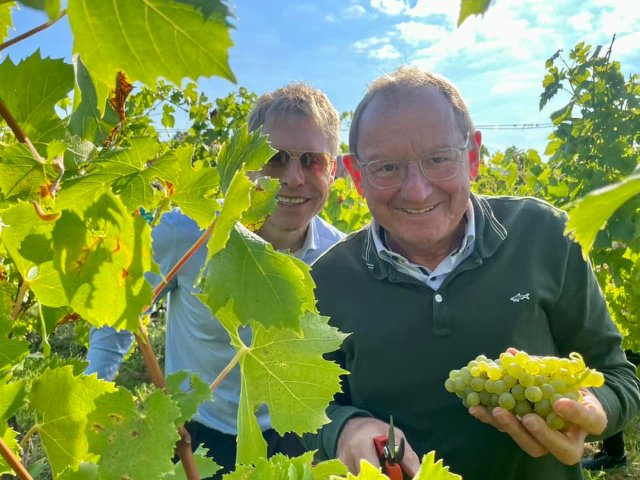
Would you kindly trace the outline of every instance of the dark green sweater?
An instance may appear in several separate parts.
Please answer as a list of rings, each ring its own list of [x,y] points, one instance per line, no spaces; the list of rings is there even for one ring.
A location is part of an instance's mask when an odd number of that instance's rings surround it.
[[[638,411],[640,400],[638,381],[621,348],[621,336],[609,316],[603,296],[590,265],[583,260],[579,246],[564,236],[565,214],[545,203],[531,198],[473,197],[476,228],[475,251],[452,272],[437,291],[398,271],[377,256],[369,228],[355,233],[326,253],[313,265],[312,274],[316,282],[319,311],[342,331],[352,333],[332,357],[351,373],[343,382],[344,391],[327,410],[332,422],[319,432],[315,445],[321,457],[333,458],[340,429],[351,416],[370,414],[387,422],[391,414],[396,425],[402,429],[419,456],[431,450],[465,480],[565,480],[582,478],[580,466],[566,467],[549,455],[536,459],[530,457],[505,434],[472,418],[456,396],[445,391],[443,384],[450,370],[461,367],[481,353],[494,358],[511,346],[532,354],[566,356],[573,351],[581,352],[587,365],[605,373],[607,385],[595,391],[610,420],[604,436],[619,430]],[[529,296],[515,302],[515,295]]]

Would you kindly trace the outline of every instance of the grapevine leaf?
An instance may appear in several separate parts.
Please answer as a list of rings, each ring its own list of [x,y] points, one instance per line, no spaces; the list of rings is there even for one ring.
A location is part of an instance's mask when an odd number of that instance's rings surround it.
[[[266,456],[266,447],[254,413],[263,402],[267,404],[274,429],[279,433],[294,432],[298,434],[315,431],[329,421],[324,411],[335,394],[340,391],[339,375],[347,373],[336,364],[323,359],[322,355],[338,348],[346,336],[327,324],[328,318],[307,312],[301,319],[301,336],[291,330],[264,327],[256,322],[252,322],[253,338],[250,346],[244,345],[238,333],[239,321],[233,310],[233,301],[217,312],[217,316],[228,332],[235,347],[244,351],[240,363],[242,381],[238,419],[238,463],[250,463],[257,458]]]
[[[0,426],[6,422],[22,405],[26,395],[25,382],[24,380],[17,381],[8,383],[8,378],[0,379]]]
[[[457,22],[457,26],[460,27],[465,20],[472,15],[483,15],[487,11],[491,4],[493,0],[460,0],[460,12],[459,17]]]
[[[14,1],[9,3],[1,4],[0,7],[0,44],[8,37],[9,30],[12,26],[12,21],[11,10],[15,5]]]
[[[331,475],[343,475],[347,473],[347,468],[343,463],[337,460],[331,460],[322,462],[313,466],[313,452],[307,452],[298,457],[290,458],[282,454],[276,454],[268,459],[264,458],[259,458],[254,465],[238,465],[235,471],[225,476],[225,480],[256,480],[267,478],[310,480],[325,480],[331,477]]]
[[[251,191],[253,187],[252,183],[246,176],[243,170],[236,172],[236,173],[227,192],[222,210],[217,218],[215,228],[208,242],[208,260],[225,247],[237,222],[250,207]]]
[[[449,472],[449,466],[444,466],[442,459],[435,461],[435,451],[432,451],[427,454],[423,455],[421,465],[414,479],[415,480],[462,480],[462,476]]]
[[[162,478],[163,474],[172,471],[173,465],[171,459],[175,443],[179,438],[175,421],[180,417],[180,411],[175,402],[161,391],[155,391],[143,401],[140,410],[136,406],[134,397],[127,390],[121,389],[96,399],[96,409],[89,415],[88,422],[90,426],[87,431],[91,452],[100,455],[99,466],[101,478],[139,480],[153,478]]]
[[[19,459],[20,450],[21,450],[17,440],[18,433],[14,430],[3,425],[3,421],[0,425],[0,437],[3,441],[8,447],[11,452]],[[0,476],[4,476],[4,474],[13,474],[15,473],[4,458],[5,457],[0,456]]]
[[[31,289],[42,304],[54,307],[69,306],[89,323],[96,326],[110,325],[116,328],[134,331],[138,330],[138,317],[151,300],[152,291],[142,275],[151,268],[150,237],[150,227],[141,217],[129,215],[117,198],[110,194],[103,194],[99,199],[86,206],[82,215],[66,210],[55,223],[42,221],[35,213],[33,207],[27,204],[19,204],[2,212],[3,222],[10,227],[3,229],[1,236],[3,242],[24,277],[30,280]]]
[[[74,37],[74,53],[79,53],[92,76],[98,93],[98,105],[102,112],[106,101],[108,89],[112,88],[117,72],[125,72],[130,82],[140,81],[148,85],[154,85],[157,78],[162,77],[179,86],[184,76],[195,80],[200,76],[218,75],[235,82],[235,78],[228,64],[227,50],[233,45],[229,35],[228,10],[220,0],[212,1],[216,9],[207,16],[194,4],[170,0],[115,0],[108,2],[100,0],[81,0],[68,3],[69,20]]]
[[[185,371],[179,371],[168,376],[166,380],[168,393],[178,406],[181,412],[181,416],[178,422],[183,423],[192,417],[197,411],[198,407],[202,402],[210,400],[212,395],[209,385],[202,380],[197,374],[191,374],[187,380],[188,373]]]
[[[57,477],[57,480],[99,480],[99,468],[97,464],[88,462],[81,462],[77,470],[73,470],[69,468],[62,472],[60,476]]]
[[[0,98],[27,135],[33,142],[64,138],[64,132],[62,120],[57,116],[54,108],[56,103],[66,97],[73,88],[73,68],[61,60],[42,59],[38,50],[15,66],[9,57],[0,65],[0,76],[3,80],[0,84]]]
[[[117,119],[112,109],[108,107],[103,119],[101,115],[95,86],[88,71],[78,55],[74,55],[73,60],[75,75],[75,79],[74,110],[69,120],[69,131],[74,135],[97,144],[102,144],[108,137],[111,131],[117,123]]]
[[[193,219],[203,229],[211,224],[220,208],[218,203],[214,197],[219,188],[219,177],[216,168],[199,165],[192,167],[193,146],[185,145],[177,149],[167,156],[165,161],[176,158],[172,163],[179,165],[175,177],[167,177],[174,183],[171,187],[173,203],[180,207],[181,211]]]
[[[250,191],[251,205],[249,210],[245,211],[240,221],[251,231],[258,231],[262,226],[267,217],[277,206],[276,196],[280,187],[278,180],[267,177],[261,177],[256,182],[255,187]]]
[[[6,370],[11,368],[25,358],[29,352],[29,343],[25,340],[17,338],[7,338],[4,336],[0,336],[0,373],[2,373]]]
[[[47,13],[50,21],[56,18],[60,10],[60,0],[19,0],[21,4]]]
[[[260,132],[253,132],[249,133],[245,123],[241,128],[236,129],[229,142],[223,145],[217,160],[217,167],[220,173],[222,191],[226,193],[230,186],[237,172],[244,168],[249,171],[257,171],[261,169],[263,165],[276,151],[270,147],[266,137]]]
[[[237,226],[232,231],[227,245],[207,262],[205,282],[203,288],[206,297],[205,302],[214,314],[231,299],[234,300],[234,310],[243,325],[248,325],[250,321],[254,320],[268,327],[272,326],[300,331],[300,318],[305,311],[316,311],[313,293],[314,284],[309,273],[309,267],[301,261],[290,255],[276,252],[271,245],[241,226]]]
[[[65,183],[65,187],[58,198],[57,207],[75,210],[83,208],[87,198],[92,198],[110,188],[113,193],[119,196],[129,211],[133,212],[141,206],[147,208],[152,206],[154,191],[149,182],[159,173],[152,167],[147,169],[147,163],[154,159],[160,150],[160,146],[157,141],[151,138],[138,138],[132,139],[130,148],[113,150],[99,159],[94,160],[92,173],[83,176]]]
[[[0,152],[0,190],[7,199],[12,197],[21,198],[33,198],[38,194],[44,192],[48,192],[49,185],[56,176],[51,164],[44,165],[34,159],[32,154],[25,144],[17,143],[4,148]]]
[[[592,247],[599,230],[603,228],[608,220],[618,208],[630,199],[640,194],[640,175],[636,174],[628,177],[622,181],[593,191],[575,203],[569,210],[569,220],[566,227],[566,233],[580,243],[585,259]]]
[[[213,476],[221,467],[211,458],[205,456],[204,450],[200,447],[197,448],[193,455],[199,475],[203,478],[208,478]],[[173,472],[164,476],[163,480],[187,480],[185,471],[181,461],[174,465]],[[227,476],[224,480],[228,480]]]
[[[355,475],[349,472],[347,473],[346,477],[331,477],[331,480],[388,480],[389,478],[381,472],[381,468],[374,466],[365,460],[360,460],[360,470],[358,475]]]
[[[88,416],[96,407],[96,401],[101,395],[117,390],[114,384],[100,380],[95,376],[74,376],[72,366],[66,366],[55,370],[47,369],[34,383],[28,397],[36,412],[37,429],[48,457],[54,478],[66,468],[76,469],[82,461],[92,461],[96,458],[88,450],[89,445],[85,431],[88,425]]]

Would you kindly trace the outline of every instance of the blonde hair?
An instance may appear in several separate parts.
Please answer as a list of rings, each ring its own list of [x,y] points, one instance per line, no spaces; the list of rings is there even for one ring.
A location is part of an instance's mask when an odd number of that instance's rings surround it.
[[[379,78],[370,84],[367,92],[356,108],[351,123],[349,135],[349,145],[351,153],[357,156],[357,146],[359,131],[359,126],[363,112],[376,96],[383,96],[387,98],[401,95],[418,90],[425,87],[430,87],[442,92],[452,107],[456,122],[463,135],[474,133],[475,129],[467,106],[459,91],[449,80],[442,76],[426,71],[414,66],[402,66],[394,71]]]
[[[303,115],[313,120],[330,141],[332,149],[329,153],[335,157],[339,151],[339,142],[340,122],[338,114],[326,95],[319,90],[305,83],[293,83],[269,93],[264,94],[257,99],[256,103],[249,116],[248,125],[250,131],[254,131],[263,126],[267,121],[292,115]]]

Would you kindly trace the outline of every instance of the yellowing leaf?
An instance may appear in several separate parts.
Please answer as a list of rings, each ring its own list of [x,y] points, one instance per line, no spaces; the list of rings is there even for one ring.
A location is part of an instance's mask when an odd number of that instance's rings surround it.
[[[333,480],[388,480],[389,477],[382,473],[380,467],[376,467],[364,460],[361,460],[360,465],[360,470],[357,476],[349,472],[345,477],[331,476],[330,479]]]
[[[427,454],[423,455],[422,459],[421,466],[413,480],[462,480],[462,476],[449,472],[449,466],[444,466],[442,459],[435,461],[435,451],[432,451]]]
[[[298,434],[313,432],[329,421],[324,411],[335,394],[340,391],[339,375],[347,373],[337,365],[323,358],[323,354],[337,349],[346,336],[327,324],[328,318],[307,312],[301,319],[301,335],[289,330],[264,327],[256,322],[252,322],[253,338],[250,346],[244,345],[238,333],[239,322],[233,311],[232,301],[227,306],[218,311],[217,316],[229,333],[233,344],[242,354],[240,361],[242,382],[238,420],[238,463],[249,463],[266,454],[266,448],[254,413],[260,404],[264,403],[268,405],[273,428],[279,433],[294,432]]]
[[[48,457],[54,477],[68,467],[76,469],[82,461],[93,461],[96,457],[89,452],[87,437],[85,431],[88,424],[88,416],[96,407],[95,401],[103,394],[117,390],[114,384],[100,380],[95,376],[74,376],[72,366],[66,366],[55,370],[47,369],[33,384],[29,399],[36,412],[36,427]]]
[[[15,2],[8,2],[10,3],[0,4],[0,43],[2,43],[8,36],[9,29],[12,27],[11,8],[15,7]]]
[[[576,202],[569,210],[569,220],[566,227],[566,233],[580,243],[585,259],[591,249],[599,230],[604,227],[607,221],[620,206],[630,199],[640,194],[640,175],[635,174],[618,183],[601,188],[591,192]]]
[[[460,0],[460,12],[457,24],[459,28],[465,20],[472,15],[483,15],[487,11],[491,4],[493,0]]]
[[[140,81],[148,85],[154,85],[157,78],[162,77],[177,85],[186,77],[196,80],[201,76],[217,75],[230,80],[236,81],[228,65],[227,50],[233,45],[229,35],[228,12],[226,6],[219,0],[211,0],[212,7],[207,13],[193,3],[175,0],[76,0],[68,4],[69,19],[74,38],[74,53],[79,53],[96,85],[98,107],[103,111],[109,89],[113,89],[117,72],[125,72],[130,82]]]

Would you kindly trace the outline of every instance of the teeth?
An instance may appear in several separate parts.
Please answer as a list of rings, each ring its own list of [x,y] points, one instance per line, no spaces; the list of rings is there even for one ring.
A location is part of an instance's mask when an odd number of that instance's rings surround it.
[[[416,214],[420,214],[425,213],[431,211],[436,207],[434,206],[433,206],[423,209],[414,209],[404,208],[403,210],[407,212],[407,213]]]
[[[305,198],[297,197],[289,197],[277,196],[276,198],[278,202],[283,204],[290,205],[295,205],[300,204],[305,202],[306,200]]]

